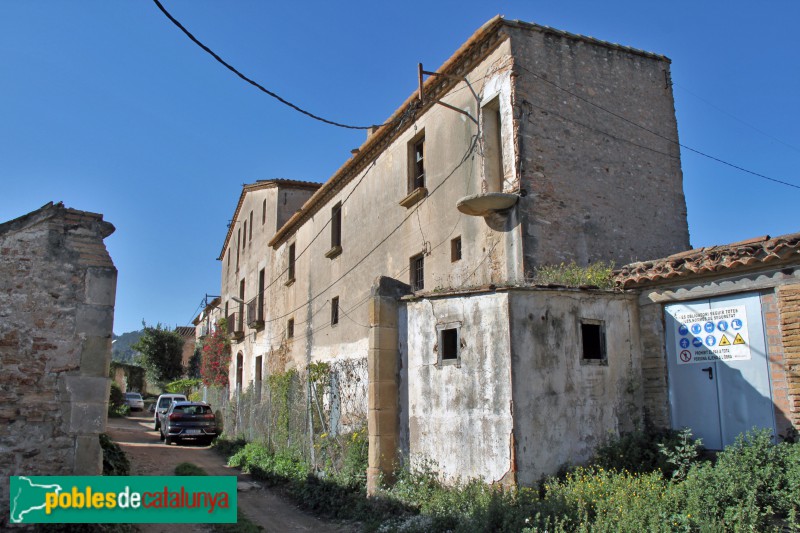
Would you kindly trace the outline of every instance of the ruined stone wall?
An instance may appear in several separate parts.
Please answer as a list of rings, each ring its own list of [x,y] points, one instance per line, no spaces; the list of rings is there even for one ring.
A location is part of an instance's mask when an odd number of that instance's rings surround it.
[[[8,489],[7,475],[98,475],[102,473],[102,455],[98,435],[105,430],[110,378],[111,342],[117,272],[102,240],[115,230],[101,215],[67,209],[61,204],[48,204],[38,211],[0,225],[0,419],[3,429],[0,439],[0,474],[5,480],[0,483],[0,521],[7,521]]]
[[[548,29],[509,28],[514,59],[514,112],[521,187],[528,194],[519,201],[524,238],[524,256],[526,273],[538,266],[574,260],[580,264],[614,260],[617,265],[665,256],[690,248],[676,125],[668,59],[615,45],[602,44]]]

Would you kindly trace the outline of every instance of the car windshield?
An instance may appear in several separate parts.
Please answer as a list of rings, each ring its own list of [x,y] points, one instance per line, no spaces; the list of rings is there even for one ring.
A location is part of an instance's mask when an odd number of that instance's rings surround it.
[[[126,393],[126,397],[130,399],[141,399],[141,398],[140,394],[136,393]]]
[[[178,412],[190,415],[196,415],[211,414],[211,410],[209,406],[201,405],[186,405],[184,406],[176,406],[173,410],[173,412]]]

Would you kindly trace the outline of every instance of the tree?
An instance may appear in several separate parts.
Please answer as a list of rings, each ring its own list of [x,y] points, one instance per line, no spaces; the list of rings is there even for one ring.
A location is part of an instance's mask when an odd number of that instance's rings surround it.
[[[177,332],[170,330],[158,323],[155,327],[146,325],[143,321],[144,330],[142,336],[132,347],[141,354],[141,362],[147,373],[149,379],[158,382],[168,382],[173,381],[182,376],[184,369],[182,365],[182,353],[184,341]]]
[[[219,322],[217,327],[210,336],[206,338],[202,349],[202,353],[200,371],[203,382],[208,386],[218,386],[223,387],[228,385],[228,373],[231,357],[230,342],[228,338],[226,321],[224,319]]]
[[[188,378],[197,379],[201,378],[201,353],[202,345],[196,347],[194,353],[190,358],[188,362],[187,374]]]

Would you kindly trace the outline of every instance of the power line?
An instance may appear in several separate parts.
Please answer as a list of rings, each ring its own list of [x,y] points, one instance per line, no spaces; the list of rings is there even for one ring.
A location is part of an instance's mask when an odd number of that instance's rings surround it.
[[[582,101],[632,125],[687,150],[730,167],[773,182],[800,189],[800,185],[795,184],[774,178],[758,173],[695,149],[650,129],[587,99],[535,73],[521,65],[516,65],[536,78]]]
[[[224,60],[207,46],[200,41],[166,10],[159,0],[153,0],[156,5],[163,14],[193,42],[214,58],[217,61],[243,80],[273,98],[285,105],[311,118],[324,123],[346,129],[365,130],[379,127],[401,121],[402,117],[385,123],[366,126],[359,126],[344,124],[324,118],[305,110],[283,98],[242,73]]]
[[[799,153],[800,149],[760,129],[752,124],[723,109],[676,83],[673,83],[673,85],[723,114],[724,114],[770,139],[775,141]]]

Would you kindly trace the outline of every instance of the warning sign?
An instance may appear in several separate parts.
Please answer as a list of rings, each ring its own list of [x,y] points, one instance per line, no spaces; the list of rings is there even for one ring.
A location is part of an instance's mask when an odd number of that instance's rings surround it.
[[[748,339],[746,310],[744,306],[731,307],[689,312],[685,311],[675,314],[676,326],[675,336],[677,345],[678,364],[706,363],[716,361],[746,360],[751,358]],[[735,331],[735,336],[730,339]]]

